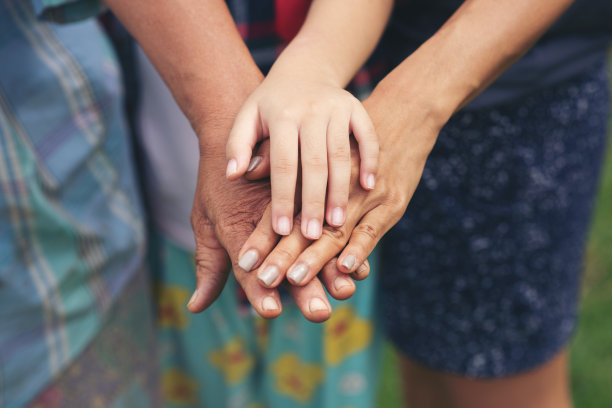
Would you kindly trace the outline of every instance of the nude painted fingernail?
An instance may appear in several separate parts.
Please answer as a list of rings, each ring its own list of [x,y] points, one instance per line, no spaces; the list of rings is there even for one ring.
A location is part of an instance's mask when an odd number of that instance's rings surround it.
[[[366,180],[366,184],[367,188],[371,190],[375,188],[375,182],[376,184],[375,177],[373,174],[369,174]]]
[[[311,313],[312,313],[323,310],[328,310],[328,308],[326,304],[319,298],[314,297],[316,298],[311,299],[309,303],[309,309]]]
[[[199,291],[196,290],[193,294],[189,301],[187,305],[188,307],[195,303],[198,300],[199,296]]]
[[[279,271],[277,267],[272,265],[267,267],[264,270],[258,274],[258,279],[262,282],[263,282],[265,286],[269,286],[276,280],[279,275]]]
[[[317,239],[320,237],[321,233],[321,226],[319,221],[315,219],[313,219],[308,222],[307,227],[307,237],[311,239]]]
[[[262,309],[265,311],[271,311],[278,310],[279,308],[278,304],[275,299],[271,296],[268,296],[263,299],[262,305]]]
[[[254,249],[250,249],[239,259],[238,266],[247,272],[251,271],[257,262],[259,258],[258,251]]]
[[[342,262],[342,266],[343,266],[348,270],[352,270],[356,262],[356,258],[352,255],[347,255]]]
[[[303,264],[299,264],[292,269],[288,272],[287,276],[293,283],[298,284],[303,280],[306,275],[308,270],[307,266]]]
[[[344,212],[342,208],[338,207],[337,207],[333,209],[332,214],[332,223],[337,226],[341,225],[343,224],[345,219],[344,216]]]
[[[288,217],[280,217],[277,222],[277,232],[282,235],[289,235],[291,230],[290,221]]]
[[[262,157],[260,156],[256,156],[251,159],[248,167],[247,172],[250,172],[254,170],[259,164],[262,160]]]
[[[339,277],[335,279],[334,283],[334,287],[336,290],[340,290],[343,288],[351,285],[351,283],[350,279],[343,277]]]
[[[230,159],[227,165],[226,172],[226,177],[230,177],[231,176],[237,172],[237,163],[235,159]]]

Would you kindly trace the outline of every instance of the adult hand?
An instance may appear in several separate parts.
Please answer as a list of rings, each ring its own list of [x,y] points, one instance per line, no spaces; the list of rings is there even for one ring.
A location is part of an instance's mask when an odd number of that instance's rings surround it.
[[[235,276],[255,310],[264,317],[271,318],[278,316],[282,308],[278,291],[261,286],[257,281],[256,275],[248,272],[258,260],[257,255],[241,253],[239,257],[239,250],[258,222],[260,226],[258,230],[260,238],[273,246],[278,241],[278,237],[271,228],[270,199],[270,185],[268,181],[250,182],[245,180],[229,181],[225,178],[224,143],[216,147],[209,144],[202,147],[196,192],[192,214],[192,222],[196,239],[196,263],[197,285],[192,299],[188,305],[189,311],[196,312],[204,310],[219,296],[228,276],[229,255]],[[289,290],[299,308],[307,319],[318,322],[325,320],[331,315],[331,307],[319,279],[313,279],[309,284],[299,288],[293,286]],[[207,132],[207,140],[218,139],[211,133],[217,133],[219,140],[225,140],[233,122],[232,118],[222,118],[200,128],[199,132]],[[354,290],[354,286],[336,289],[331,283],[340,272],[331,270],[321,275],[321,279],[327,283],[328,292],[333,296],[341,299],[350,296]]]

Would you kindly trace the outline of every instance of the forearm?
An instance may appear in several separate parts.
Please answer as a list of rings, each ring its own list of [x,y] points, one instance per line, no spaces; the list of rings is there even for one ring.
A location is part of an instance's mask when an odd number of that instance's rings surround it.
[[[548,0],[536,2],[525,0],[469,0],[464,3],[442,28],[384,79],[380,86],[385,96],[394,102],[393,108],[400,117],[403,109],[418,102],[422,114],[431,118],[434,126],[441,127],[451,115],[465,105],[483,90],[506,69],[523,55],[546,30],[571,4],[571,0]]]
[[[201,131],[204,124],[221,120],[229,121],[229,127],[244,100],[261,81],[262,76],[237,30],[224,1],[220,0],[182,0],[178,1],[162,0],[105,0],[109,6],[140,44],[172,92],[175,99],[192,124],[202,144],[209,146],[218,146],[220,152],[224,152],[225,136],[220,140],[217,131],[214,137]]]
[[[272,68],[271,73],[290,72],[294,77],[303,76],[327,81],[332,85],[344,88],[357,71],[369,57],[383,32],[390,14],[393,0],[314,0],[303,25],[298,34],[282,53]]]

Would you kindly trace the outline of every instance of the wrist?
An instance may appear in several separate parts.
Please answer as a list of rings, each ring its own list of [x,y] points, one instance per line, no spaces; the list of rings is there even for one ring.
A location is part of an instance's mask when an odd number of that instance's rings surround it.
[[[246,73],[242,77],[219,84],[213,89],[198,89],[193,86],[189,92],[189,100],[183,109],[198,138],[201,151],[220,153],[224,161],[225,153],[225,146],[235,119],[240,109],[247,98],[262,82],[263,76],[259,70],[254,71]]]
[[[321,83],[340,88],[344,88],[354,73],[339,64],[333,64],[333,58],[331,58],[319,47],[317,39],[308,38],[298,35],[284,50],[273,65],[267,77],[285,77],[289,78],[293,81],[304,81]]]

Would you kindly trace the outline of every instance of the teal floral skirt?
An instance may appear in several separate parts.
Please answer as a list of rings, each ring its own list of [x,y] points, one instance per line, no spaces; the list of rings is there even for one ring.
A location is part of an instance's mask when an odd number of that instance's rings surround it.
[[[283,315],[273,320],[266,320],[256,315],[244,301],[244,296],[231,277],[219,299],[207,311],[196,315],[189,313],[185,306],[196,284],[192,255],[166,238],[157,236],[152,244],[158,247],[152,251],[159,259],[152,262],[155,272],[154,281],[158,307],[158,341],[161,365],[161,377],[164,406],[172,407],[368,407],[373,405],[377,390],[381,339],[375,317],[375,281],[372,276],[363,282],[359,282],[355,295],[349,301],[331,301],[334,311],[331,318],[321,325],[307,321],[289,298],[284,299]]]

